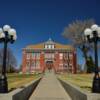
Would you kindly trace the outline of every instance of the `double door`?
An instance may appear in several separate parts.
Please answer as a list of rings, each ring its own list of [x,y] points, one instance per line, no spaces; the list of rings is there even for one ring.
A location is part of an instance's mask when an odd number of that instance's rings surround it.
[[[47,61],[46,64],[46,68],[50,70],[53,68],[53,61]]]

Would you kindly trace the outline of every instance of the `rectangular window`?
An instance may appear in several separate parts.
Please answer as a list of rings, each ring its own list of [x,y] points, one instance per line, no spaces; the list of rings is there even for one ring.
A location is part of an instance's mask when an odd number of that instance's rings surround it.
[[[49,48],[48,47],[48,45],[45,45],[45,49]]]
[[[36,59],[40,59],[40,53],[36,53]]]
[[[51,45],[48,45],[48,48],[51,49]]]
[[[59,65],[59,69],[63,69],[63,63],[60,63]]]
[[[32,58],[35,59],[35,53],[32,53]]]
[[[71,58],[72,58],[72,53],[67,52],[69,53],[64,53],[64,59],[68,59],[67,60]]]
[[[54,49],[54,45],[52,45],[52,49]]]
[[[59,53],[59,59],[63,59],[63,53]]]
[[[27,55],[26,59],[30,59],[30,53],[27,53],[26,57]]]
[[[52,53],[52,58],[54,58],[54,53]]]
[[[32,61],[31,67],[35,67],[35,61]]]
[[[73,56],[73,54],[71,53],[69,53],[69,58],[72,58]]]
[[[32,58],[34,59],[37,58],[35,59],[40,59],[40,53],[35,52],[37,53],[32,53]]]
[[[40,61],[36,61],[36,68],[40,68]]]
[[[26,62],[26,70],[29,71],[30,67],[30,62],[28,62],[30,61]]]
[[[47,58],[47,54],[45,54],[45,58]]]
[[[55,45],[54,47],[54,44],[47,44],[43,47],[45,47],[45,49],[54,49]]]
[[[60,63],[59,66],[62,67],[63,67],[63,63]]]
[[[45,58],[50,59],[54,58],[54,53],[45,53]]]

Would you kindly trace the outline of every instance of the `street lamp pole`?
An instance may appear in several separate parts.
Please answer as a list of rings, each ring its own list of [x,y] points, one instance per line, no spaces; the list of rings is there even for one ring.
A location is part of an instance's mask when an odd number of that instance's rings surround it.
[[[98,53],[97,44],[100,39],[100,27],[97,26],[99,25],[92,25],[90,30],[89,28],[85,29],[84,33],[87,38],[87,39],[90,43],[94,42],[94,46],[95,56],[94,54],[95,58],[95,74],[93,80],[92,92],[96,93],[100,93],[100,79],[98,65]]]
[[[7,49],[7,35],[5,35],[4,45],[3,56],[3,60],[2,73],[2,77],[0,81],[3,82],[1,84],[1,88],[0,88],[2,92],[6,92],[4,91],[8,92],[8,86],[6,74],[6,63]]]
[[[16,32],[16,30],[15,29],[11,29],[9,25],[4,25],[3,30],[1,27],[0,30],[0,42],[3,42],[4,44],[3,57],[3,62],[2,71],[0,79],[0,93],[7,93],[8,91],[8,85],[6,73],[6,68],[7,54],[7,45],[9,42],[12,43],[17,39]]]
[[[97,92],[100,93],[100,79],[98,65],[98,53],[97,44],[98,40],[97,33],[95,30],[93,34],[94,34],[94,43],[95,57],[95,74],[93,82],[93,86],[92,90],[93,92]]]
[[[95,36],[94,43],[95,55],[95,72],[97,76],[98,74],[98,55],[97,42],[97,38]]]

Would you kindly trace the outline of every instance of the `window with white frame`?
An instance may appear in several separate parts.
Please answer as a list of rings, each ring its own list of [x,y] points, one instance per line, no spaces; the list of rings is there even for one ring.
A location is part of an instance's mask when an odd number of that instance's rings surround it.
[[[59,65],[59,69],[63,69],[63,63],[60,63]]]
[[[39,68],[40,68],[40,61],[36,61],[36,67]]]
[[[59,53],[59,59],[63,59],[63,53]]]
[[[51,45],[48,45],[48,49],[51,49]]]
[[[65,59],[69,59],[73,57],[72,53],[66,52],[68,53],[64,53],[64,57]]]
[[[51,57],[54,58],[54,53],[53,54],[52,52]]]
[[[46,44],[45,47],[45,49],[54,49],[54,44]]]
[[[31,67],[35,67],[35,61],[32,61],[31,66]]]
[[[45,49],[49,48],[48,47],[48,45],[45,45]]]
[[[40,59],[40,53],[36,53],[36,59]]]
[[[54,58],[54,53],[45,53],[45,58],[50,58],[48,59]]]
[[[52,45],[52,49],[54,49],[54,45]]]
[[[40,59],[40,53],[38,52],[39,53],[36,52],[34,53],[32,53],[32,58],[34,59],[37,58],[35,59]]]
[[[30,59],[30,53],[27,53],[26,57],[27,55],[26,59]]]
[[[35,59],[35,53],[32,53],[32,58]]]
[[[29,69],[30,67],[30,62],[28,60],[26,63],[26,69]]]
[[[45,58],[49,57],[47,56],[49,55],[45,54]]]
[[[73,56],[73,54],[71,53],[69,53],[69,57],[72,58]]]
[[[74,64],[71,63],[68,65],[72,66]]]
[[[67,53],[65,53],[63,54],[64,60],[67,60],[67,55],[68,57]]]

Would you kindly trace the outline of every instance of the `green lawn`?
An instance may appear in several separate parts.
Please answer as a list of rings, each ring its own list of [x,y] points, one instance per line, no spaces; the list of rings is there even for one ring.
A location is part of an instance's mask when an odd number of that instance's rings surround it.
[[[20,87],[21,87],[26,84],[32,81],[40,76],[39,74],[9,74],[7,75],[8,81],[8,88],[9,90],[14,89]]]
[[[81,88],[82,90],[86,91],[91,92],[92,83],[93,79],[93,74],[72,74],[66,73],[68,74],[64,74],[57,76],[60,78],[73,84]]]

